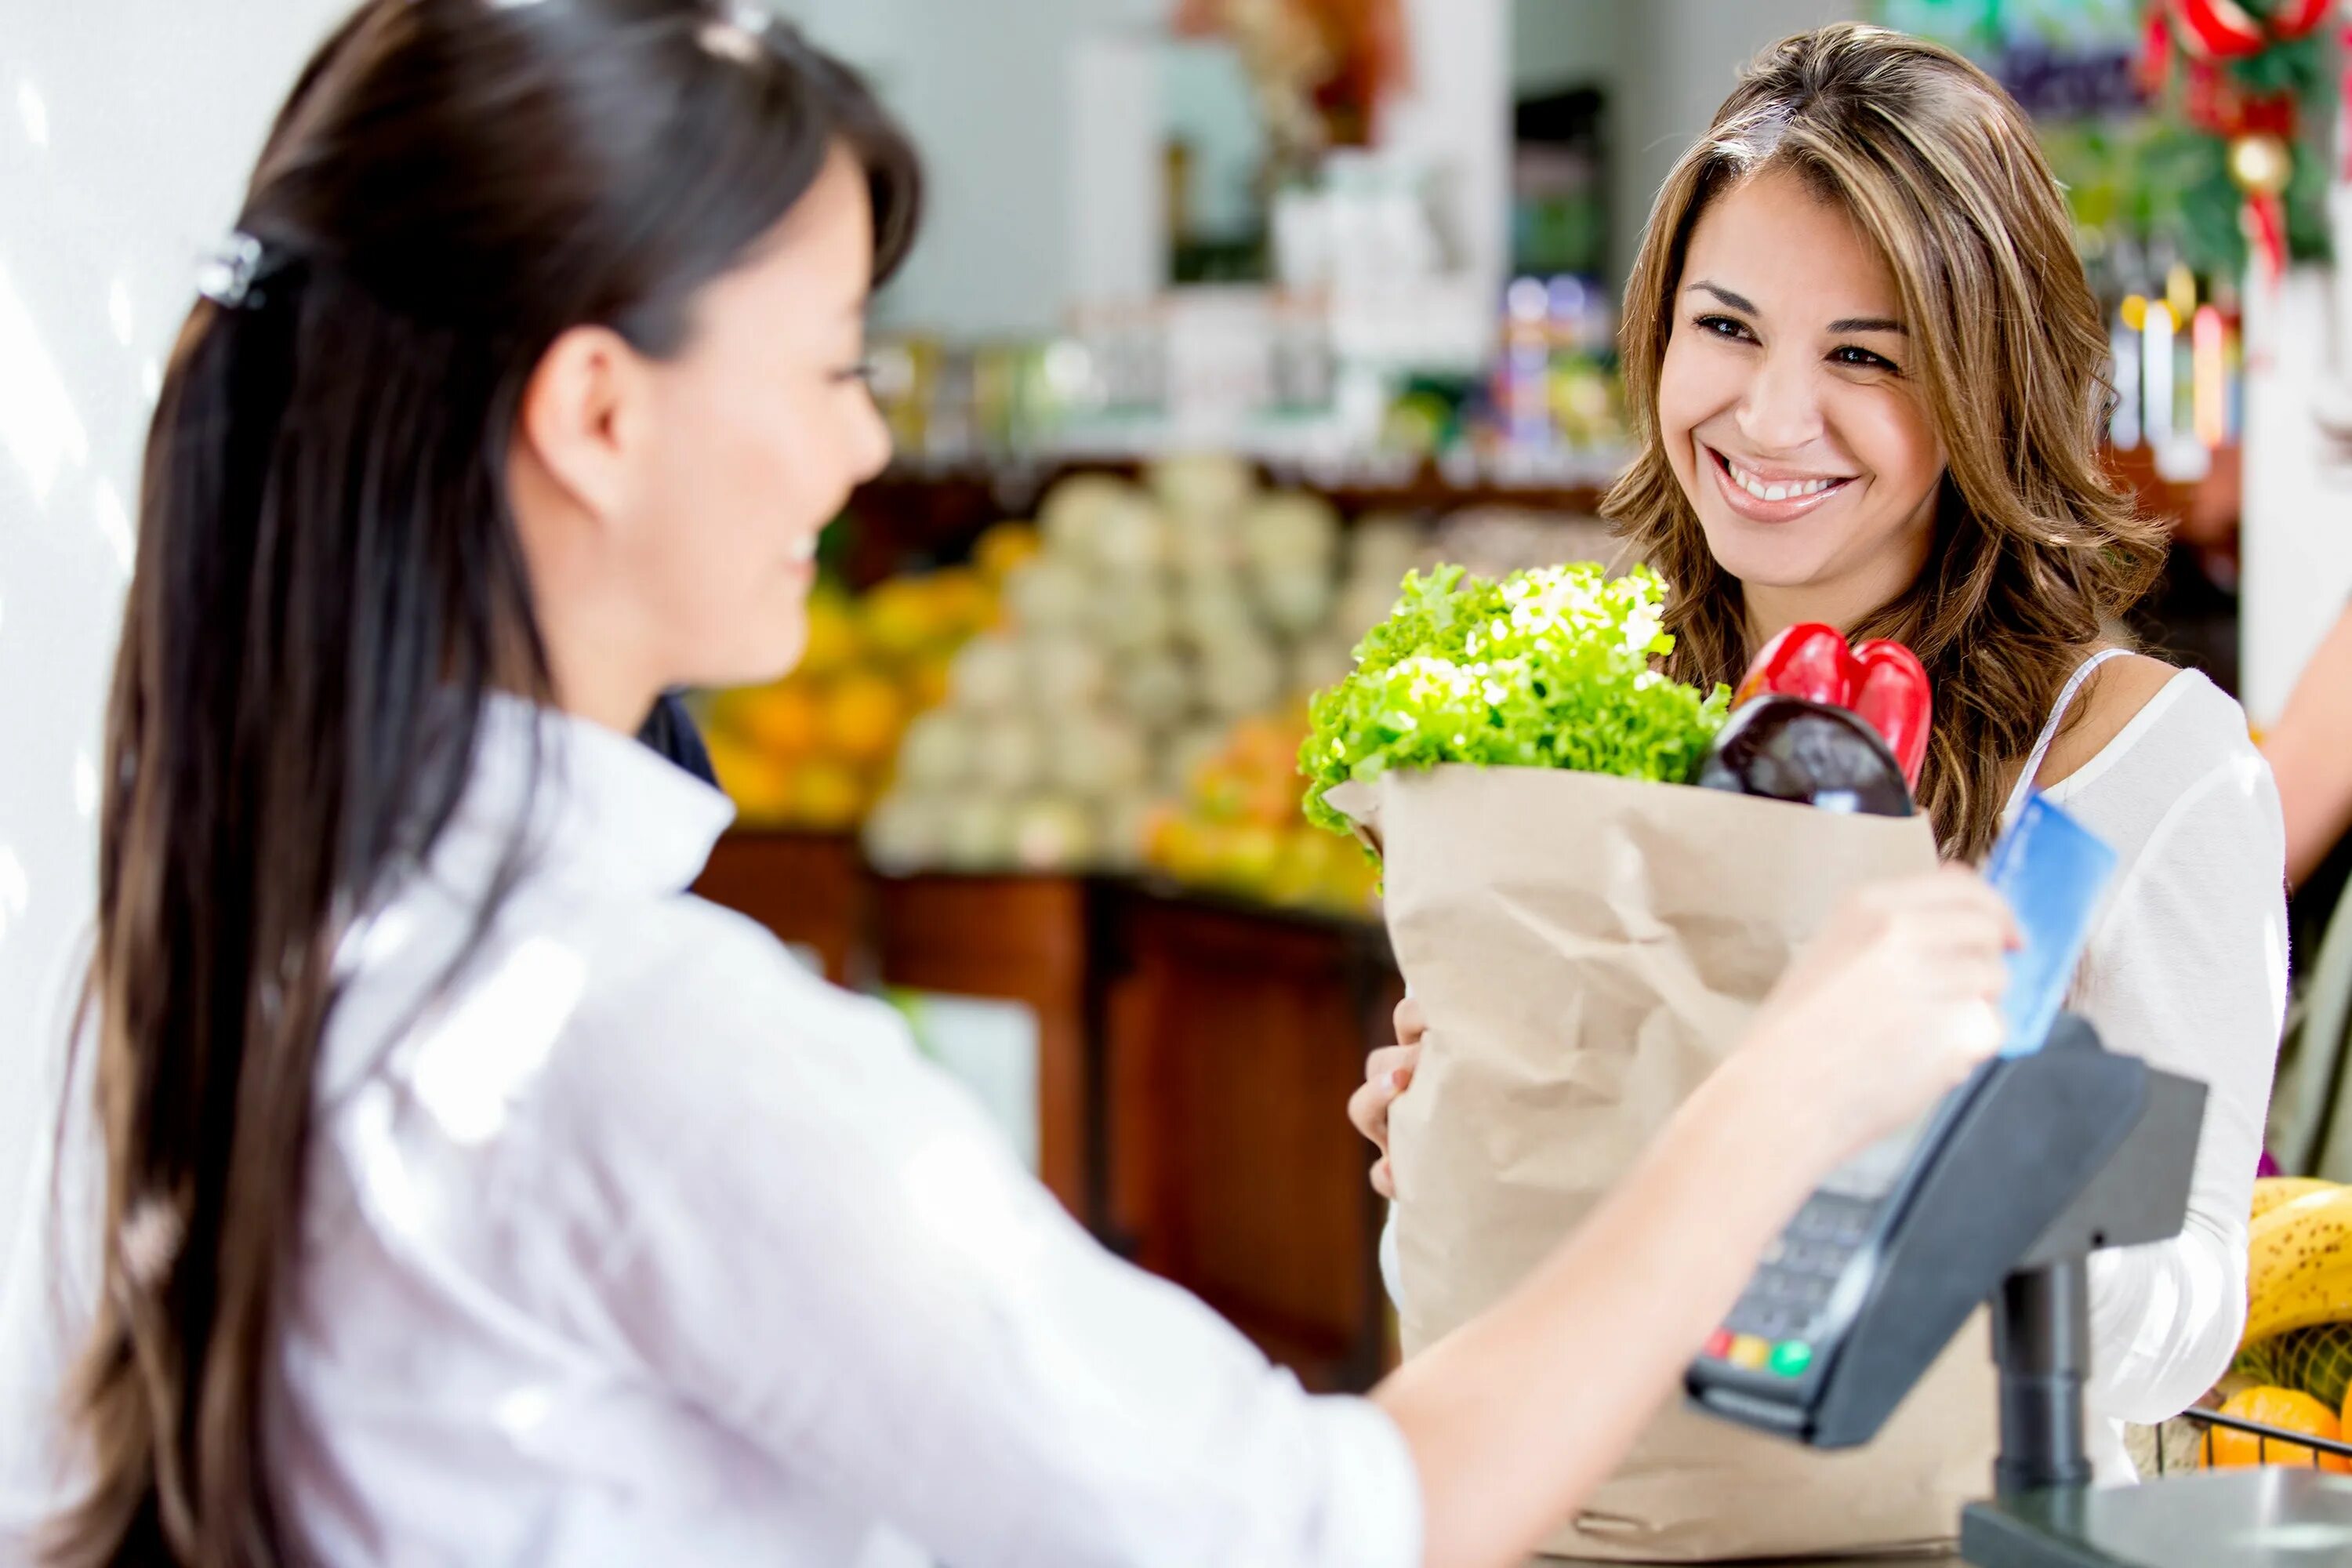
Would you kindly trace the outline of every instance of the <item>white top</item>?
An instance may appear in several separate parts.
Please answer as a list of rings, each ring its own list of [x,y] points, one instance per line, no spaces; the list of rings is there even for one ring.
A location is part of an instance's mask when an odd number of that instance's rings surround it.
[[[1408,1447],[1385,1414],[1360,1399],[1313,1397],[1195,1299],[1106,1254],[1024,1170],[971,1098],[917,1056],[897,1014],[809,977],[763,929],[684,893],[731,814],[725,799],[623,737],[548,715],[536,727],[558,771],[541,795],[544,848],[446,1002],[417,1012],[466,934],[526,790],[533,710],[499,702],[464,805],[430,862],[345,944],[348,982],[324,1045],[303,1251],[293,1284],[270,1431],[289,1513],[322,1564],[1231,1564],[1375,1568],[1420,1561],[1420,1487]],[[56,1378],[58,1320],[34,1282],[54,1268],[16,1268],[0,1343],[0,1561],[14,1562],[72,1472],[38,1418]]]
[[[2120,866],[2076,976],[2069,1005],[2095,1025],[2105,1044],[2210,1087],[2185,1229],[2169,1242],[2096,1253],[2090,1261],[2092,1326],[2088,1446],[2103,1483],[2134,1479],[2120,1426],[2166,1420],[2199,1400],[2230,1367],[2244,1324],[2251,1187],[2257,1169],[2288,984],[2284,829],[2269,768],[2252,742],[2242,710],[2200,672],[2177,673],[2101,752],[2045,794],[2116,849]],[[2087,661],[2063,692],[2007,809],[2013,814],[2083,680],[2109,653]],[[1381,1244],[1381,1268],[1391,1299],[1399,1295],[1393,1216]]]

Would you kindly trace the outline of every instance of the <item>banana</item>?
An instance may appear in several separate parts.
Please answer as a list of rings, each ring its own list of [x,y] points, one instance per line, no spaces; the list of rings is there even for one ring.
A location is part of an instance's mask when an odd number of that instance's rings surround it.
[[[2249,1314],[2243,1342],[2252,1345],[2294,1329],[2352,1319],[2352,1188],[2336,1188],[2293,1198],[2267,1213],[2252,1227],[2249,1258]]]
[[[2258,1179],[2253,1184],[2251,1218],[2257,1221],[2274,1209],[2316,1192],[2337,1190],[2338,1184],[2316,1178],[2295,1176],[2276,1176]]]

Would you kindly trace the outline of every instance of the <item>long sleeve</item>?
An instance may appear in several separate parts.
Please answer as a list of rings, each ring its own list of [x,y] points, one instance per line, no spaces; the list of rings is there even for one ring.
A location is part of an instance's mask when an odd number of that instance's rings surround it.
[[[551,1136],[581,1152],[593,1176],[532,1201],[579,1237],[567,1254],[597,1261],[556,1300],[588,1300],[572,1331],[603,1335],[809,1486],[887,1521],[958,1568],[1021,1563],[1401,1565],[1419,1561],[1420,1494],[1409,1451],[1388,1417],[1362,1400],[1312,1397],[1199,1301],[1105,1253],[1026,1173],[965,1094],[916,1056],[896,1015],[800,977],[760,934],[711,942],[687,973],[665,976],[659,1048],[626,1037],[625,1008],[577,1037],[584,1068],[556,1110]]]
[[[2087,957],[2074,1002],[2111,1047],[2208,1085],[2209,1096],[2185,1229],[2171,1242],[2095,1254],[2091,1265],[2093,1349],[2090,1402],[2105,1415],[2144,1424],[2167,1419],[2196,1401],[2230,1366],[2246,1314],[2247,1222],[2285,999],[2286,961],[2283,827],[2269,770],[2247,743],[2214,754],[2193,782],[2147,809],[2155,821],[2137,856],[2129,858]]]

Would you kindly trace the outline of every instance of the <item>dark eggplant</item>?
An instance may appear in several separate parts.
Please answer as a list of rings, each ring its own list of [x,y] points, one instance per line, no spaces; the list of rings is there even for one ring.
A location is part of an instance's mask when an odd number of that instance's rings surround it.
[[[1754,699],[1736,710],[1719,733],[1696,781],[1702,787],[1809,805],[1821,809],[1854,814],[1907,817],[1916,811],[1902,766],[1884,739],[1867,722],[1850,710],[1795,697],[1767,695]]]

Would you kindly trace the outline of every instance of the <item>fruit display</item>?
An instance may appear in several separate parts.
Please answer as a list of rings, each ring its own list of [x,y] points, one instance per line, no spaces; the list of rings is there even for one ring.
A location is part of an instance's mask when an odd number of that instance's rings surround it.
[[[889,579],[859,597],[823,584],[809,598],[806,647],[799,666],[779,683],[715,694],[706,707],[707,738],[715,770],[747,826],[845,832],[856,826],[886,784],[909,723],[947,697],[951,662],[967,642],[998,620],[1001,578],[1034,547],[1017,529],[983,541],[977,566]]]
[[[2254,1185],[2251,1208],[2250,1223],[2262,1220],[2266,1215],[2288,1203],[2318,1192],[2337,1190],[2337,1184],[2319,1178],[2283,1176],[2259,1178]]]
[[[2245,1349],[2238,1361],[2238,1371],[2263,1383],[2299,1390],[2340,1411],[2352,1396],[2352,1323],[2334,1322],[2289,1331]]]
[[[2352,1320],[2352,1189],[2326,1184],[2275,1203],[2251,1226],[2249,1257],[2249,1310],[2243,1341],[2254,1347],[2291,1331]]]
[[[2337,1440],[2352,1405],[2352,1268],[2341,1257],[2345,1224],[2352,1215],[2352,1188],[2314,1178],[2274,1175],[2255,1181],[2251,1205],[2248,1325],[2233,1369],[2209,1398],[2222,1413],[2287,1431]],[[2161,1437],[2168,1462],[2210,1466],[2312,1465],[2352,1475],[2352,1462],[2305,1447],[2184,1420],[2167,1423]]]
[[[1277,716],[1255,716],[1234,726],[1222,747],[1196,767],[1181,795],[1155,808],[1147,829],[1145,858],[1150,868],[1188,885],[1278,907],[1361,917],[1377,909],[1377,868],[1354,846],[1312,827],[1298,809],[1297,752],[1308,729],[1303,705],[1295,704]]]
[[[1356,632],[1386,613],[1397,581],[1420,549],[1420,530],[1404,520],[1367,519],[1344,533],[1336,510],[1318,495],[1263,490],[1254,468],[1235,458],[1197,456],[1159,462],[1138,482],[1097,471],[1072,474],[1048,489],[1038,510],[1034,553],[1003,567],[1003,624],[961,648],[948,673],[946,700],[906,731],[893,785],[866,825],[867,858],[883,872],[1129,870],[1140,867],[1154,805],[1184,793],[1242,721],[1346,674]]]
[[[2335,1442],[2341,1440],[2341,1413],[2306,1392],[2271,1386],[2257,1386],[2235,1394],[2220,1407],[2222,1414],[2280,1430]],[[2206,1468],[2221,1468],[2264,1465],[2317,1468],[2336,1474],[2352,1474],[2352,1461],[2315,1447],[2215,1426],[2205,1432],[2200,1458]]]

